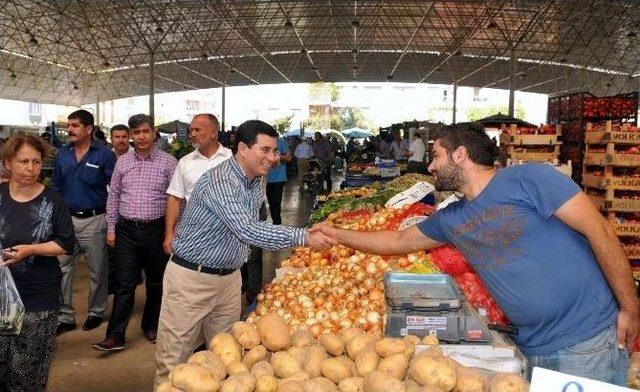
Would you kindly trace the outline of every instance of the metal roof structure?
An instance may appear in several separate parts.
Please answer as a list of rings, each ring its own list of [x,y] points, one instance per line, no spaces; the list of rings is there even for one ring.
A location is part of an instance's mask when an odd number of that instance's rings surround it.
[[[438,1],[306,0],[297,1],[246,0],[0,0],[0,98],[75,105],[148,94],[150,87],[150,63],[153,57],[156,93],[252,84],[329,81],[381,81],[456,84],[462,86],[508,88],[511,56],[517,58],[514,83],[517,90],[550,94],[578,91],[607,94],[640,90],[640,2],[633,0],[522,0],[503,1],[483,0]]]

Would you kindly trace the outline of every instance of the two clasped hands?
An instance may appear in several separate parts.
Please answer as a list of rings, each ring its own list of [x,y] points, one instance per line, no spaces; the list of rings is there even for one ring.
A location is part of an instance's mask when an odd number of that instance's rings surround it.
[[[319,250],[328,250],[333,246],[339,244],[338,235],[337,230],[328,224],[326,223],[320,223],[313,226],[307,230],[306,241],[306,245]]]

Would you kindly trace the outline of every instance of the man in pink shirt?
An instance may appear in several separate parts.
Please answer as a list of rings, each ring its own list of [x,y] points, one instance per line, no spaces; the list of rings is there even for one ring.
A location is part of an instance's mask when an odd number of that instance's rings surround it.
[[[146,338],[151,344],[155,342],[162,295],[162,279],[168,258],[163,249],[165,224],[164,219],[167,197],[166,191],[177,163],[175,158],[155,147],[156,131],[153,126],[153,119],[149,116],[139,113],[128,120],[135,149],[119,157],[112,176],[107,204],[107,243],[116,249],[116,285],[112,312],[104,341],[93,345],[94,349],[101,351],[118,351],[124,349],[126,328],[133,310],[136,284],[141,270],[145,270],[147,296],[142,319],[141,327]]]

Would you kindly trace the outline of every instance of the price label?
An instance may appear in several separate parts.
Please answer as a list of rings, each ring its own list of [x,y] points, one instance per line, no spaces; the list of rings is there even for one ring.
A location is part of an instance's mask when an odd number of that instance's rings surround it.
[[[401,208],[405,205],[409,204],[413,204],[420,201],[426,196],[431,193],[435,191],[435,187],[427,182],[418,182],[410,188],[396,195],[389,200],[385,205],[387,207],[391,207],[397,209]]]
[[[439,210],[445,208],[450,204],[452,203],[460,200],[460,198],[454,194],[452,194],[444,200],[439,204],[438,203],[437,210]]]
[[[581,377],[574,376],[542,368],[534,367],[531,380],[530,392],[629,392],[634,390],[628,388],[617,386],[610,384]]]

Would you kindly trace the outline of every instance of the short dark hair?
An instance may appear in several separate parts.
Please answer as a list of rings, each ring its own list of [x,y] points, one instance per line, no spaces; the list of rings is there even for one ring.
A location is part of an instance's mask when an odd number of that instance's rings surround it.
[[[128,121],[128,125],[130,129],[136,128],[144,124],[148,124],[153,128],[154,128],[154,124],[153,119],[151,116],[144,114],[138,114],[131,116]]]
[[[214,125],[215,129],[219,131],[220,129],[220,125],[218,120],[216,116],[212,114],[208,113],[202,113],[194,116],[193,118],[200,117],[204,117],[208,118],[210,122]]]
[[[121,131],[123,130],[129,132],[130,130],[128,126],[124,124],[117,124],[110,128],[110,135],[112,136],[114,131]]]
[[[276,138],[280,137],[279,136],[278,132],[268,123],[258,120],[249,120],[242,123],[236,130],[236,139],[235,143],[232,147],[232,151],[235,155],[238,149],[238,145],[241,141],[250,148],[256,143],[258,134],[261,134]]]
[[[67,118],[68,120],[75,119],[79,120],[84,126],[93,126],[94,124],[94,116],[90,112],[80,109],[82,110],[77,110],[71,113]]]
[[[484,127],[478,123],[459,123],[446,126],[435,132],[435,136],[434,141],[439,141],[440,145],[446,150],[449,155],[456,149],[461,146],[465,147],[471,161],[479,165],[488,166],[493,166],[495,160],[498,156],[498,152],[495,144],[486,133]]]
[[[95,139],[98,140],[102,141],[106,141],[106,137],[104,132],[100,129],[99,128],[95,130],[94,135]]]

